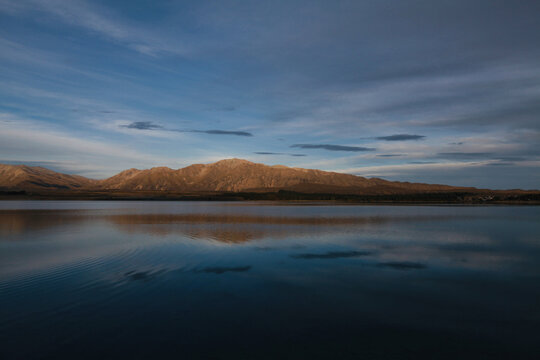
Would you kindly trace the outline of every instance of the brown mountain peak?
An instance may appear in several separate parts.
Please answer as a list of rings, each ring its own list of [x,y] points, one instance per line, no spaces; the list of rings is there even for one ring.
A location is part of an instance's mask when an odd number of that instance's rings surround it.
[[[255,165],[256,163],[251,162],[247,160],[236,158],[231,158],[229,159],[225,159],[212,163],[206,165],[210,166],[218,166],[235,167],[241,165]]]

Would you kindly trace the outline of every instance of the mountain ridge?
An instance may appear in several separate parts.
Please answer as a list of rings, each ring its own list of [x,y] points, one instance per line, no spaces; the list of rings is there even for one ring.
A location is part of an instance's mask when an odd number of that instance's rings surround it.
[[[373,195],[427,193],[458,191],[480,191],[473,187],[461,187],[445,185],[389,181],[378,178],[367,178],[355,175],[324,171],[315,169],[294,168],[281,165],[272,166],[234,158],[221,160],[210,164],[194,164],[176,170],[166,167],[155,167],[143,170],[131,168],[103,180],[95,180],[76,175],[62,174],[45,168],[22,165],[10,165],[0,164],[0,189],[6,191],[83,191],[115,191],[136,192],[145,191],[187,193],[210,192],[270,192],[282,190],[304,193],[364,194]]]

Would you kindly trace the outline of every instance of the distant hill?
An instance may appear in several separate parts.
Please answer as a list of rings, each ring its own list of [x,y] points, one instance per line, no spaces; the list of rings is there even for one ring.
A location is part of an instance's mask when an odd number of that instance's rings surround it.
[[[145,170],[131,169],[123,171],[116,175],[103,180],[95,180],[73,175],[62,174],[44,168],[21,165],[0,165],[0,189],[33,191],[40,190],[81,190],[134,192],[139,191],[161,191],[193,193],[200,192],[267,192],[284,190],[307,193],[368,194],[397,194],[431,192],[440,192],[460,190],[474,190],[474,188],[469,188],[401,182],[392,182],[377,178],[370,179],[354,175],[282,166],[269,166],[239,159],[228,159],[209,164],[196,164],[176,170],[165,167],[158,167]]]
[[[41,167],[37,167],[22,165],[8,165],[0,164],[0,189],[11,190],[69,190],[95,187],[100,182],[98,181],[75,175],[69,175],[60,173]]]
[[[209,164],[196,164],[176,170],[165,167],[158,167],[145,170],[130,169],[103,180],[90,179],[80,176],[58,173],[42,167],[34,167],[22,165],[0,165],[0,198],[67,199],[132,199],[181,200],[328,200],[362,202],[397,203],[417,202],[438,203],[513,203],[540,204],[540,191],[506,190],[494,190],[403,182],[394,182],[376,178],[368,178],[352,175],[318,170],[286,167],[281,165],[269,166],[239,159],[227,159]]]
[[[313,193],[317,192],[344,193],[396,193],[422,191],[442,191],[455,189],[449,186],[392,182],[376,178],[370,179],[354,175],[282,166],[269,166],[239,159],[228,159],[209,164],[197,164],[176,170],[164,167],[159,167],[146,170],[140,170],[132,169],[124,171],[99,183],[101,189],[130,191],[137,190],[156,191],[154,190],[184,192],[259,192],[285,190]]]

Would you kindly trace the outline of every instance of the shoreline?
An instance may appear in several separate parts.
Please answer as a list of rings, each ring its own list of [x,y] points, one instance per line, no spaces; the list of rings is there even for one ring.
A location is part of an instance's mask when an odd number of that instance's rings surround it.
[[[263,201],[282,202],[315,202],[351,204],[411,205],[540,205],[540,192],[507,192],[503,191],[491,192],[451,192],[368,195],[352,194],[304,193],[280,190],[276,192],[248,192],[226,193],[182,193],[157,191],[126,192],[118,191],[86,191],[82,192],[66,191],[31,192],[25,191],[0,191],[0,200],[57,200],[122,201],[192,201],[241,202]]]

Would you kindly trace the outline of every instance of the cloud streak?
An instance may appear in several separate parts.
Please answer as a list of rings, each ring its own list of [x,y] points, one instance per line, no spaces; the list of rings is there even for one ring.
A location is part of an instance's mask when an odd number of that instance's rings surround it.
[[[126,125],[120,125],[120,127],[124,128],[142,130],[148,130],[163,129],[163,126],[155,124],[151,122],[147,121],[137,121]]]
[[[249,132],[243,131],[214,130],[190,130],[174,129],[170,129],[166,128],[161,125],[148,121],[137,121],[127,124],[118,125],[119,127],[124,128],[140,130],[160,130],[173,132],[186,133],[200,133],[214,135],[229,135],[249,137],[253,136],[253,134]]]
[[[101,36],[111,41],[120,43],[140,53],[153,56],[163,52],[179,54],[188,54],[187,48],[180,43],[169,40],[147,29],[142,29],[140,24],[129,23],[112,14],[110,10],[102,8],[96,4],[82,0],[72,0],[68,1],[58,0],[41,1],[37,0],[21,0],[14,2],[2,0],[0,4],[0,10],[12,15],[22,13],[39,18],[45,13],[68,25],[80,28]]]
[[[125,167],[125,164],[148,166],[164,161],[171,160],[153,156],[132,147],[101,139],[93,139],[52,126],[44,122],[23,119],[12,116],[6,116],[0,113],[0,152],[6,160],[22,163],[26,163],[26,160],[35,161],[48,161],[66,165],[65,169],[71,171],[75,169],[78,173],[101,177],[107,176]]]
[[[173,130],[171,131],[186,132],[201,133],[215,135],[229,135],[242,136],[249,137],[253,136],[253,134],[249,132],[243,131],[237,131],[217,130]]]
[[[396,135],[374,137],[378,140],[391,141],[401,141],[420,140],[425,138],[427,137],[423,135],[407,134],[394,134]]]
[[[494,154],[489,152],[440,152],[442,153],[437,153],[437,157],[441,158],[450,159],[477,159],[492,158]]]
[[[374,148],[363,147],[353,146],[348,146],[329,144],[295,144],[290,146],[291,148],[314,149],[321,149],[331,151],[357,152],[372,151],[377,150]]]
[[[297,157],[304,157],[308,155],[304,154],[290,153],[272,152],[254,152],[254,154],[261,155],[283,155]]]

